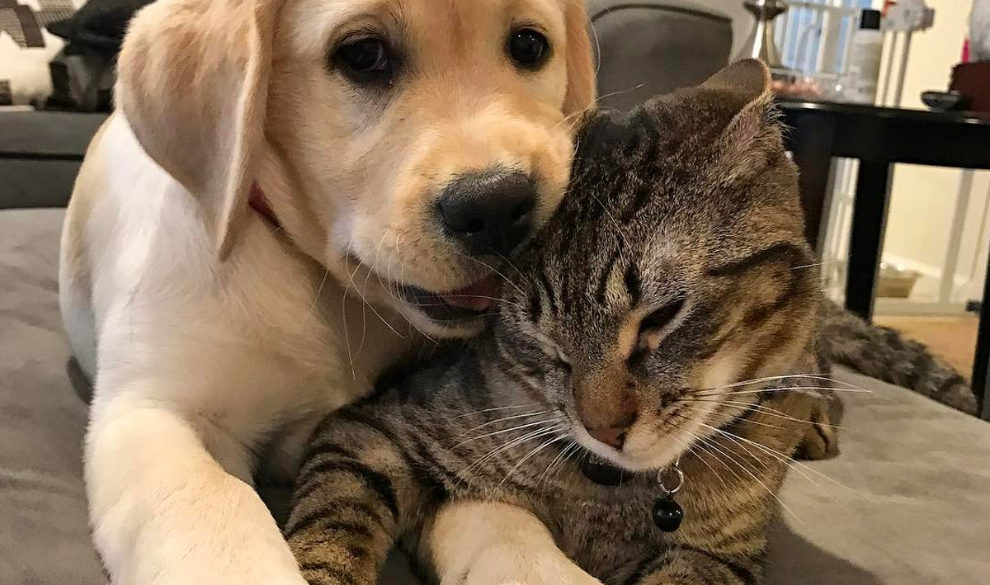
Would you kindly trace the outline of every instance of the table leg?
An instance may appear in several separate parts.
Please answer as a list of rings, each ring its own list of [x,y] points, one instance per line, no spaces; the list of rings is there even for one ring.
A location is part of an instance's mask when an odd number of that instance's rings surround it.
[[[977,397],[978,405],[982,405],[982,418],[990,422],[990,392],[988,392],[988,370],[990,370],[990,271],[985,278],[983,297],[981,304],[976,353],[972,372],[971,385]]]
[[[833,116],[799,114],[790,119],[792,127],[788,134],[790,150],[793,154],[793,159],[800,170],[799,184],[803,210],[805,214],[805,233],[807,240],[820,255],[827,230],[827,216],[831,199],[832,157],[835,128],[835,120]]]
[[[868,321],[872,319],[876,282],[880,261],[886,221],[889,197],[891,164],[885,161],[860,161],[856,188],[850,241],[846,291],[846,307]]]

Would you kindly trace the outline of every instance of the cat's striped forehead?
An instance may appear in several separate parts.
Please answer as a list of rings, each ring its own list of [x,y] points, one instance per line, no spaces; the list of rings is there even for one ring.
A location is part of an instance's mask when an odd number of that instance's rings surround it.
[[[682,298],[725,265],[743,261],[765,249],[782,247],[804,256],[802,224],[793,168],[783,155],[779,127],[769,104],[747,102],[725,92],[708,89],[693,89],[656,99],[629,114],[601,113],[589,119],[580,133],[569,194],[527,254],[533,285],[528,302],[532,312],[540,308],[563,318],[558,326],[587,328],[589,333],[610,323],[615,328],[639,308],[655,310]]]

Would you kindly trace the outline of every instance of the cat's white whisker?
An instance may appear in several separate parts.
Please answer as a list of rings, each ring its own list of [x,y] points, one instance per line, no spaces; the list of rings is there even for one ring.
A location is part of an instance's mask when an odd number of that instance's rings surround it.
[[[784,464],[806,479],[810,483],[817,488],[820,485],[797,466],[801,463],[794,458],[760,443],[723,430],[718,433],[736,442],[741,441],[750,444]]]
[[[738,435],[719,429],[718,434],[719,434],[727,438],[743,450],[748,457],[755,461],[764,469],[768,469],[769,466],[767,462],[752,452],[749,447],[737,440]],[[712,429],[715,427],[701,423],[703,427]]]
[[[707,460],[702,456],[696,456],[700,461],[707,466],[712,473],[722,484],[723,488],[728,489],[724,479],[715,470]],[[680,440],[673,433],[669,434],[669,438],[681,445],[684,449],[684,453],[690,453],[693,449],[693,445],[688,444]],[[675,426],[674,430],[682,432],[690,438],[696,438],[693,434],[685,429]]]
[[[823,381],[838,385],[841,387],[847,387],[863,391],[867,390],[849,382],[831,377],[817,374],[789,374],[785,375],[769,376],[740,381],[733,383],[718,386],[697,388],[698,391],[719,390],[788,379],[799,379]]]
[[[472,411],[452,417],[452,420],[463,418],[479,414],[503,410],[526,408],[530,408],[541,405],[538,403],[530,403],[528,404],[504,406],[481,409]]]
[[[508,471],[500,482],[496,486],[494,491],[498,492],[511,475],[528,460],[549,446],[558,441],[567,438],[567,434],[558,434],[532,450],[522,458]]]
[[[528,433],[496,448],[491,451],[466,467],[457,474],[464,480],[469,471],[508,450],[518,445],[559,431],[563,429],[563,425],[557,424],[552,426],[538,429]]]
[[[499,277],[507,284],[511,286],[520,294],[524,294],[524,292],[518,284],[511,280],[503,273],[489,264],[477,258],[458,252],[454,251],[454,254],[471,261],[478,263]]]
[[[458,435],[462,437],[480,429],[491,425],[510,420],[544,415],[553,412],[553,409],[547,409],[531,413],[511,415],[484,422]]]
[[[559,454],[550,462],[545,470],[536,484],[537,490],[544,481],[549,481],[549,478],[557,465],[563,463],[569,456],[572,450],[580,447],[572,438],[569,444],[561,450]]]
[[[735,435],[739,439],[752,444],[757,447],[765,450],[771,454],[775,454],[783,459],[780,460],[787,463],[791,468],[800,473],[799,467],[853,493],[859,494],[859,491],[844,484],[800,461],[760,443]],[[810,481],[813,485],[817,485],[815,482],[802,473],[803,476]]]
[[[777,430],[782,430],[784,427],[780,425],[775,425],[749,419],[742,419],[738,424],[751,424]],[[705,409],[690,405],[685,405],[686,408],[694,412],[706,413],[709,412]],[[732,406],[736,406],[739,408],[744,408],[741,404],[745,404],[747,403],[742,403],[739,405],[729,405]],[[799,421],[803,423],[808,421]],[[706,401],[698,401],[702,403]],[[792,419],[796,421],[800,419]],[[723,404],[727,404],[724,401]]]
[[[777,501],[784,510],[791,514],[794,518],[803,523],[803,520],[788,506],[787,506],[774,490],[770,489],[756,474],[729,454],[725,453],[727,458],[731,461],[747,474],[755,481],[769,494]],[[717,432],[724,432],[715,427],[703,423],[699,423],[704,427]],[[718,447],[716,443],[709,441],[710,445],[724,454],[725,452]],[[758,461],[761,459],[755,457],[747,450],[747,454]]]
[[[772,416],[786,420],[801,423],[810,423],[811,421],[794,417],[786,414],[782,411],[754,402],[748,402],[728,400],[723,400],[716,397],[703,397],[699,398],[691,397],[689,398],[680,398],[679,401],[694,402],[706,402],[719,403],[742,408],[746,408],[757,411],[768,416]],[[853,432],[853,428],[827,423],[817,422],[820,426],[844,431]],[[745,421],[748,422],[756,422],[754,421]]]
[[[560,417],[554,417],[556,418],[547,419],[523,424],[505,429],[494,431],[471,437],[454,445],[454,448],[456,448],[473,441],[489,437],[517,431],[523,429],[545,424],[550,422],[559,421]]]
[[[790,391],[797,392],[809,392],[830,391],[850,393],[859,393],[872,394],[872,390],[848,388],[837,388],[829,386],[802,386],[767,387],[742,390],[731,390],[726,392],[720,391],[704,391],[694,393],[694,396],[703,397],[712,397],[742,395],[755,394]]]
[[[795,271],[799,270],[825,266],[836,265],[840,264],[844,261],[840,260],[832,260],[820,262],[807,264],[794,266],[790,268],[791,271]]]

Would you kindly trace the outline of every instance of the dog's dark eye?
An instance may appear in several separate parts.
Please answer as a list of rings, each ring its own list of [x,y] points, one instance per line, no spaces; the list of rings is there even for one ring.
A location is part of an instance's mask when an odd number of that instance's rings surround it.
[[[385,42],[377,38],[364,38],[343,44],[337,48],[332,58],[335,65],[339,67],[341,71],[355,82],[364,84],[377,83],[388,83],[393,75],[394,61]]]
[[[518,66],[528,69],[534,70],[543,65],[550,53],[549,43],[544,35],[532,29],[524,28],[511,33],[508,40],[507,50],[510,57]]]

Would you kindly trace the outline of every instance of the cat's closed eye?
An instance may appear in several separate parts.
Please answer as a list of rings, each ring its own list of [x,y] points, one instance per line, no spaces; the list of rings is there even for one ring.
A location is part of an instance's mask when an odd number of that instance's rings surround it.
[[[541,334],[536,335],[545,354],[557,364],[561,368],[569,372],[572,370],[571,362],[568,356],[558,344]]]
[[[555,360],[560,367],[569,372],[571,371],[571,363],[567,355],[558,347],[554,345],[551,355]]]
[[[645,335],[653,333],[658,334],[669,324],[673,321],[683,308],[685,303],[685,298],[681,297],[647,314],[641,321],[639,327],[639,335],[641,339]]]
[[[636,344],[629,358],[630,363],[635,363],[640,361],[658,348],[663,337],[667,331],[669,326],[683,310],[687,298],[680,297],[650,312],[640,321]]]

